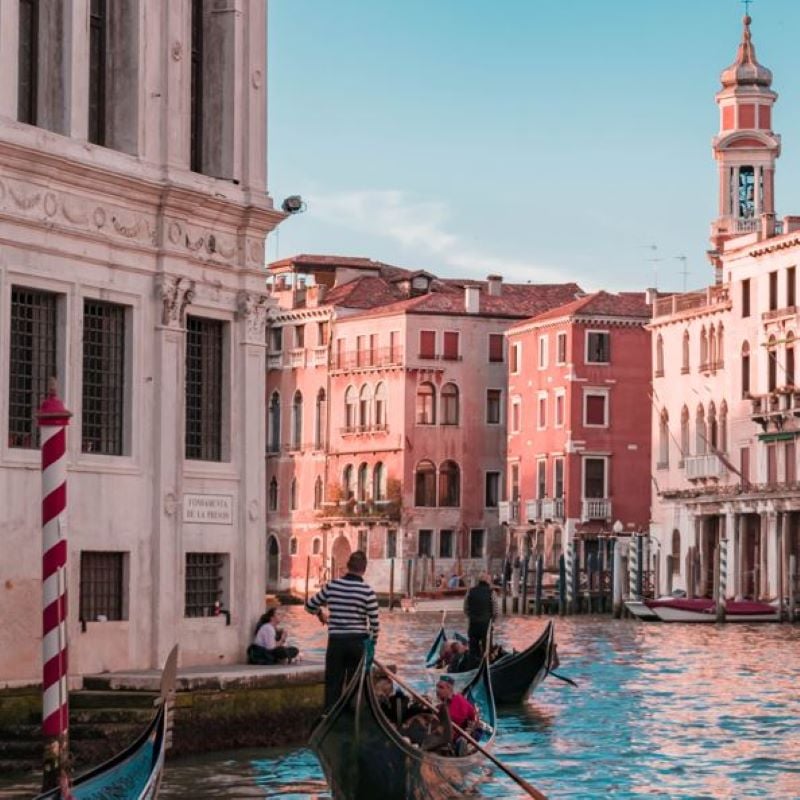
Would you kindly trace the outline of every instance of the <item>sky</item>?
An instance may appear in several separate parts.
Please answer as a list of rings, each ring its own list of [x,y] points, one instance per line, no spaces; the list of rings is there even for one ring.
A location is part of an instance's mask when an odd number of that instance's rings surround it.
[[[717,181],[710,141],[720,125],[715,99],[721,71],[733,61],[741,35],[744,6],[736,0],[618,0],[606,3],[571,0],[269,0],[268,189],[277,207],[287,195],[301,194],[307,210],[284,221],[266,242],[269,261],[303,252],[362,256],[447,277],[481,278],[498,272],[510,283],[576,281],[585,289],[678,291],[706,286],[713,278],[706,256],[710,223],[716,214]],[[772,124],[784,143],[776,174],[777,216],[800,212],[800,0],[754,0],[751,6],[753,40],[759,61],[773,71],[778,99]]]

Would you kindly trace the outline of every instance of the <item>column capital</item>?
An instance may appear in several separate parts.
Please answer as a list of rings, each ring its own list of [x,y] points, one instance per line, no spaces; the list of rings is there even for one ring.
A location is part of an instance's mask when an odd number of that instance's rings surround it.
[[[162,302],[162,313],[161,324],[165,327],[183,329],[185,320],[185,309],[192,301],[195,295],[195,281],[181,276],[174,276],[162,274],[156,277],[156,295]]]

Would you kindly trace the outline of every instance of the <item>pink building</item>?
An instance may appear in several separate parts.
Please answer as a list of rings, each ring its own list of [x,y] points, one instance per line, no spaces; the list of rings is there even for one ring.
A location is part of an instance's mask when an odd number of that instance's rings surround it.
[[[495,275],[484,282],[440,279],[424,271],[413,272],[366,259],[302,255],[270,265],[276,309],[270,323],[267,383],[268,587],[303,591],[307,577],[311,588],[342,569],[351,550],[366,549],[370,560],[368,577],[379,590],[387,591],[394,574],[394,590],[433,585],[440,574],[469,573],[501,559],[505,550],[498,517],[505,463],[507,370],[504,332],[512,323],[575,298],[578,285],[508,285]]]
[[[796,267],[800,256],[800,217],[775,218],[775,165],[780,152],[780,138],[772,129],[772,109],[778,95],[771,89],[772,73],[757,61],[751,38],[750,18],[745,16],[743,34],[734,63],[721,73],[722,88],[715,98],[720,109],[720,129],[713,141],[713,153],[719,167],[719,216],[712,222],[710,258],[716,281],[705,290],[660,299],[655,302],[652,325],[654,357],[653,531],[664,554],[661,586],[692,589],[701,594],[711,593],[716,550],[727,552],[728,578],[725,590],[728,597],[771,598],[788,596],[790,555],[800,559],[800,488],[797,482],[797,437],[800,432],[800,390],[796,387],[795,341],[799,328]],[[687,587],[688,563],[698,565],[696,585]]]
[[[543,553],[547,569],[555,569],[566,542],[576,539],[581,560],[596,549],[598,536],[610,535],[617,520],[627,532],[647,529],[650,518],[650,433],[650,335],[646,327],[651,311],[643,293],[611,294],[598,291],[510,327],[507,334],[509,353],[507,501],[501,505],[501,522],[508,522],[510,550]]]

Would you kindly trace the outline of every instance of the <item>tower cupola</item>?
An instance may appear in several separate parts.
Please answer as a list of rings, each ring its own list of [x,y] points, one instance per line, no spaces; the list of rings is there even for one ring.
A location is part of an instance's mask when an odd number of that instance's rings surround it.
[[[712,223],[711,242],[716,252],[728,238],[759,231],[768,236],[775,234],[775,214],[774,191],[775,163],[780,154],[780,137],[772,131],[772,110],[778,95],[772,90],[772,72],[758,62],[751,34],[751,17],[747,14],[743,20],[743,32],[734,62],[721,73],[721,89],[715,97],[720,110],[720,129],[712,142],[713,154],[719,168],[719,199],[718,218]]]

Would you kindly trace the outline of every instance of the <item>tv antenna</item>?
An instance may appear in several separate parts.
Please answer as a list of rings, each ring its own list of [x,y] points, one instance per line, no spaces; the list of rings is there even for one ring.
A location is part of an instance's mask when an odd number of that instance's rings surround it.
[[[682,269],[679,274],[681,274],[683,279],[683,292],[685,293],[687,290],[688,266],[687,268],[688,257],[684,255],[674,256],[674,260],[679,260],[682,264]]]
[[[658,263],[664,261],[664,258],[657,256],[658,250],[657,244],[641,245],[640,248],[651,250],[654,256],[646,260],[653,264],[653,288],[658,289]]]

